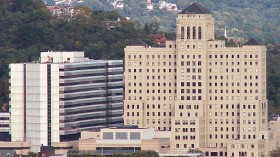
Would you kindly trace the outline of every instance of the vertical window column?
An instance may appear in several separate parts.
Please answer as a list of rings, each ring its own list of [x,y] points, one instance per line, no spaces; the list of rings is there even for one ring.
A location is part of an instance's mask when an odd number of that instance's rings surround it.
[[[181,30],[181,39],[184,39],[184,27],[182,25]]]
[[[196,39],[196,28],[197,27],[193,26],[193,39]]]
[[[47,64],[47,105],[48,103],[47,108],[47,127],[48,127],[47,129],[48,133],[47,131],[48,141],[48,146],[51,146],[51,64]]]
[[[24,77],[23,75],[24,83],[23,81],[24,85],[23,84],[24,88],[24,92],[23,90],[24,94],[23,92],[24,95],[24,99],[23,97],[24,101],[24,116],[23,114],[24,118],[24,140],[26,140],[26,64],[24,64],[23,67],[23,73]]]
[[[190,27],[188,25],[187,30],[187,39],[190,39]]]
[[[201,40],[202,38],[202,33],[201,26],[199,26],[198,29],[198,39]]]

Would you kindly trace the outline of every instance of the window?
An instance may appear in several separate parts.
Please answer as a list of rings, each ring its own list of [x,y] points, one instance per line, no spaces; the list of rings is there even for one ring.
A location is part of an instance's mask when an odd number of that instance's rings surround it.
[[[184,39],[184,27],[182,25],[181,30],[181,39]]]
[[[187,39],[190,39],[190,27],[188,25],[187,30]]]
[[[201,26],[199,26],[198,29],[198,38],[200,41],[202,36],[201,31]]]
[[[196,87],[194,86],[196,86],[196,82],[192,82],[192,86]]]
[[[196,28],[197,27],[193,26],[193,39],[196,39]]]

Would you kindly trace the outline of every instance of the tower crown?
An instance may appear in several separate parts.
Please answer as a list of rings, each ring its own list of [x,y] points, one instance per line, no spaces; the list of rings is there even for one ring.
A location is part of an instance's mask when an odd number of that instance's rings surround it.
[[[214,21],[213,14],[207,9],[203,7],[198,3],[193,3],[181,12],[178,15],[176,20],[177,28],[176,35],[177,33],[177,40],[184,41],[198,41],[214,39]]]
[[[193,3],[185,9],[178,14],[212,14],[209,10],[203,7],[198,3]]]

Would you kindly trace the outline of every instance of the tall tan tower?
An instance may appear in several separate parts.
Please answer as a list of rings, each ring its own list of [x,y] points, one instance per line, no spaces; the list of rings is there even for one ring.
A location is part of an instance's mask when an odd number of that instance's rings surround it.
[[[266,87],[266,48],[253,39],[250,40],[245,44],[239,47],[225,47],[225,41],[215,40],[214,33],[214,19],[211,12],[197,3],[194,3],[178,14],[176,21],[176,41],[167,41],[165,48],[151,48],[141,41],[137,40],[129,45],[125,49],[125,90],[124,113],[124,123],[128,125],[137,125],[140,127],[153,127],[159,130],[171,131],[171,150],[178,151],[188,151],[190,148],[203,150],[206,156],[225,156],[232,157],[241,156],[256,157],[268,154],[267,149],[267,110]]]

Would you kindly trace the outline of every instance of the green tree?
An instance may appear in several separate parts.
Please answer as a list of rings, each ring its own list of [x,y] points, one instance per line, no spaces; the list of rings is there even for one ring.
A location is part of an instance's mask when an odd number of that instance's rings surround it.
[[[146,33],[149,34],[151,31],[151,27],[146,23],[145,22],[144,28],[143,28]]]
[[[141,157],[159,157],[158,153],[154,151],[142,151],[141,153]]]
[[[279,157],[280,155],[280,148],[278,147],[277,149],[270,152],[270,156],[273,157]]]
[[[33,152],[29,152],[26,156],[25,154],[24,157],[37,157],[38,155],[38,154]]]
[[[113,154],[112,157],[130,157],[130,155],[122,154]]]
[[[97,59],[123,59],[125,45],[135,38],[139,38],[150,43],[152,40],[150,36],[144,32],[137,22],[125,20],[122,16],[113,11],[94,11],[87,7],[75,7],[80,13],[72,18],[65,16],[62,18],[56,18],[51,16],[46,7],[41,0],[0,0],[0,84],[0,110],[4,104],[7,109],[9,90],[8,91],[9,69],[9,64],[12,63],[37,61],[39,60],[40,52],[49,50],[58,51],[85,51],[86,57]],[[121,20],[116,28],[112,30],[108,30],[107,25],[108,22],[115,22],[119,17]]]
[[[147,23],[145,24],[143,30],[144,28],[144,30],[147,34],[154,33],[152,34],[158,33],[159,29],[159,23],[155,22],[148,24]]]
[[[132,153],[131,157],[141,157],[141,153]]]
[[[79,157],[91,157],[93,155],[89,154],[83,154],[79,155]]]

